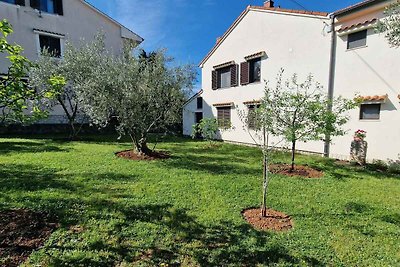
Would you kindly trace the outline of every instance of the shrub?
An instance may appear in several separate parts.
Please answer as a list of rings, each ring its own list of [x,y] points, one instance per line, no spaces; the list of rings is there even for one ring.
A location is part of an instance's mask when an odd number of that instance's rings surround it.
[[[388,164],[388,168],[387,169],[389,173],[398,174],[400,174],[400,156],[398,160],[389,160]]]

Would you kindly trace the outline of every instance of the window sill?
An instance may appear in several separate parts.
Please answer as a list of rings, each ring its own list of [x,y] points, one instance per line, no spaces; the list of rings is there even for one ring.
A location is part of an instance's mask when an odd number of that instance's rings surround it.
[[[35,11],[42,15],[48,15],[57,17],[64,16],[56,13],[51,13],[49,12],[36,9],[34,9]]]
[[[350,52],[356,50],[366,48],[369,46],[367,45],[363,46],[357,47],[356,48],[346,49],[346,52]]]
[[[359,119],[359,122],[379,122],[382,120],[378,119]]]

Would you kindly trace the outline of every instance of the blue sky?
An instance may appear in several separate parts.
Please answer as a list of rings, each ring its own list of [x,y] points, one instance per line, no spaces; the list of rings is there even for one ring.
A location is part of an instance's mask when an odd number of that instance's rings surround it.
[[[168,54],[174,57],[178,63],[191,63],[197,65],[212,47],[215,43],[217,37],[222,35],[245,8],[248,5],[262,5],[264,0],[110,0],[106,1],[102,0],[87,0],[92,4],[146,39],[142,46],[147,50],[153,50],[163,47],[168,49]],[[276,0],[275,3],[283,8],[298,9],[304,9],[295,2],[297,2],[309,10],[331,12],[361,1],[359,0]]]

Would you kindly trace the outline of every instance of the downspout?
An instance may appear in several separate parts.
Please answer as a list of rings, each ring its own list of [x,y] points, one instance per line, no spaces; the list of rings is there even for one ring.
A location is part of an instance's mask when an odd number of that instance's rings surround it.
[[[336,16],[335,14],[331,14],[330,16],[331,20],[331,39],[330,60],[329,72],[328,89],[328,110],[330,113],[333,109],[333,103],[332,103],[334,95],[335,70],[336,66],[336,39],[335,20]],[[325,137],[324,152],[324,156],[329,158],[330,154],[331,136],[327,133]]]

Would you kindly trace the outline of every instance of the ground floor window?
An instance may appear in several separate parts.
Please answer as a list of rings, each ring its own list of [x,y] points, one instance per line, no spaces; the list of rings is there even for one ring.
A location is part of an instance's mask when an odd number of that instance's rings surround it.
[[[61,39],[59,38],[54,37],[46,35],[39,35],[39,39],[40,47],[41,51],[45,50],[53,56],[56,57],[61,57]]]
[[[261,106],[258,104],[254,104],[256,105],[248,105],[248,116],[247,120],[248,128],[251,129],[260,129],[260,127],[257,122],[257,109]]]
[[[219,128],[223,129],[230,128],[231,126],[231,107],[218,107],[217,110],[217,116],[218,124]]]
[[[362,104],[360,107],[360,120],[379,120],[380,118],[380,116],[381,104]]]

